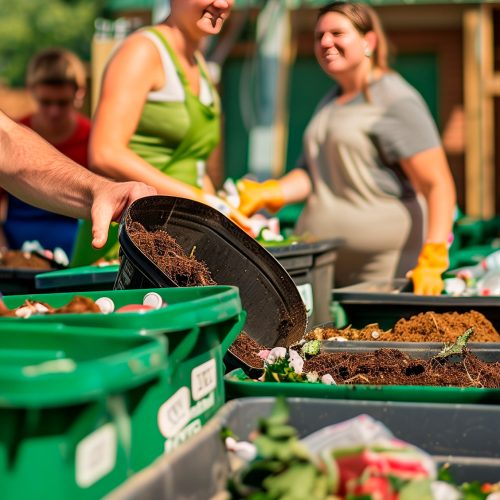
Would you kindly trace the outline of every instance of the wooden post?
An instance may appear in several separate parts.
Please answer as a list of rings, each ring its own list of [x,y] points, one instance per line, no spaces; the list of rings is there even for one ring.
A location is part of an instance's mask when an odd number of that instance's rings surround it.
[[[464,14],[463,22],[464,28],[464,101],[465,111],[466,145],[465,177],[466,183],[466,213],[470,216],[484,218],[493,216],[495,212],[495,187],[493,125],[494,120],[492,94],[488,90],[488,86],[492,87],[493,77],[493,24],[491,7],[483,4],[478,7],[467,10]]]
[[[279,71],[276,92],[277,92],[275,121],[274,125],[275,129],[276,146],[274,152],[272,166],[272,173],[273,177],[278,177],[284,174],[286,166],[286,162],[288,141],[288,127],[289,123],[288,100],[289,85],[291,77],[290,73],[292,68],[296,53],[296,42],[293,41],[291,23],[291,14],[288,9],[285,15],[283,30],[284,30],[283,41],[280,48],[279,61]]]
[[[481,10],[481,48],[480,53],[482,57],[481,73],[482,95],[482,117],[481,130],[482,148],[483,152],[482,156],[483,160],[482,167],[483,171],[482,180],[483,193],[482,206],[482,218],[488,218],[495,215],[495,178],[494,123],[494,106],[493,95],[488,89],[488,84],[492,79],[494,72],[494,48],[493,25],[493,15],[492,6],[487,4],[482,4],[480,8]]]

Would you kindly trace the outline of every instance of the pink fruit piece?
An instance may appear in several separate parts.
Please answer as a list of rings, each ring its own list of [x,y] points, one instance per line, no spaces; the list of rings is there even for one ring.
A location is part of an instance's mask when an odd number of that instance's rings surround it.
[[[129,304],[119,308],[116,312],[120,313],[129,312],[138,312],[151,310],[155,309],[152,306],[140,304]]]

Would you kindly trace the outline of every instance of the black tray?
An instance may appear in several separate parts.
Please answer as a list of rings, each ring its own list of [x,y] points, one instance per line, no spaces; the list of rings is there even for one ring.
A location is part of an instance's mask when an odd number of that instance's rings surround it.
[[[425,343],[409,342],[390,342],[368,341],[322,341],[321,352],[340,352],[361,353],[372,352],[378,349],[398,349],[413,358],[420,359],[428,359],[435,355],[443,349],[444,344],[432,342]],[[470,351],[479,358],[487,362],[496,362],[500,361],[500,343],[468,343],[467,346]]]
[[[137,200],[131,205],[122,220],[119,231],[122,259],[115,285],[117,289],[134,288],[167,287],[176,286],[156,265],[137,248],[128,235],[127,224],[131,222],[139,222],[149,231],[163,229],[176,240],[188,255],[196,246],[195,257],[206,264],[217,284],[231,285],[239,287],[243,307],[247,312],[247,321],[243,330],[257,341],[266,345],[290,345],[304,336],[307,322],[305,307],[295,284],[285,269],[268,251],[218,211],[206,205],[188,199],[163,196],[154,196]]]

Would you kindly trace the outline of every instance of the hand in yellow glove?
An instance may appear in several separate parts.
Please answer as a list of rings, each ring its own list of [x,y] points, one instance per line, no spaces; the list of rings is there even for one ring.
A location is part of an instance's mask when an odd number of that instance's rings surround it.
[[[446,243],[425,243],[419,256],[418,263],[414,269],[408,273],[407,277],[411,278],[413,282],[414,293],[418,295],[439,295],[443,289],[444,284],[441,275],[449,267],[448,252]]]
[[[279,182],[273,179],[260,183],[247,179],[242,179],[237,182],[237,186],[240,198],[240,204],[238,208],[241,213],[247,216],[251,216],[259,210],[264,208],[274,213],[280,209],[285,203],[283,190]]]

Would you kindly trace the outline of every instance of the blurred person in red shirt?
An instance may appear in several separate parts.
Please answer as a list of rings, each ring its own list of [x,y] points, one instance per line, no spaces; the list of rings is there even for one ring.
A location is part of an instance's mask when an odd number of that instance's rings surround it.
[[[74,53],[61,48],[49,48],[39,52],[30,61],[27,68],[26,83],[37,105],[35,112],[21,119],[20,123],[32,129],[62,153],[80,165],[87,166],[87,152],[91,126],[90,120],[79,112],[84,100],[86,89],[86,71],[84,65]],[[25,241],[37,240],[46,249],[62,248],[70,258],[79,220],[34,207],[9,194],[4,193],[2,199],[4,219],[3,231],[7,246],[13,249],[20,249]]]

